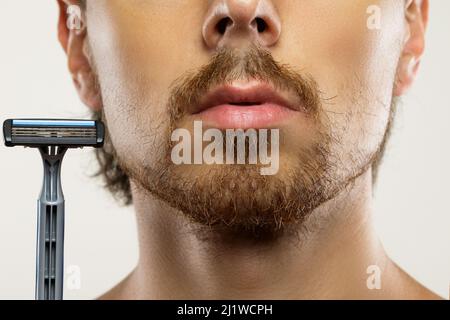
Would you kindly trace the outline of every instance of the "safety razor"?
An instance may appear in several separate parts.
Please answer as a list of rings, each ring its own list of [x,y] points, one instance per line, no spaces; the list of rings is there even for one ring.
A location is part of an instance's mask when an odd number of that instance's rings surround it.
[[[44,171],[42,189],[37,204],[37,235],[36,258],[36,289],[35,296],[37,300],[63,300],[64,265],[64,220],[65,216],[64,205],[64,197],[61,185],[61,169],[62,161],[67,149],[74,148],[92,147],[97,148],[102,147],[104,142],[104,126],[101,121],[79,120],[33,119],[9,119],[4,122],[3,129],[5,144],[8,147],[21,146],[39,149],[43,162]]]

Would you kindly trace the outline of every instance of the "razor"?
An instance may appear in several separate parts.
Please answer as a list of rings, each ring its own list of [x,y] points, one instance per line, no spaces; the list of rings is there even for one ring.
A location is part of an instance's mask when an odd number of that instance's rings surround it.
[[[33,119],[9,119],[4,122],[3,129],[5,145],[9,147],[21,146],[39,149],[43,162],[44,171],[42,189],[37,204],[37,235],[36,258],[36,287],[35,296],[36,300],[63,300],[64,261],[64,197],[61,185],[61,169],[62,161],[67,149],[89,147],[99,148],[103,146],[104,140],[104,126],[101,121],[79,120]]]

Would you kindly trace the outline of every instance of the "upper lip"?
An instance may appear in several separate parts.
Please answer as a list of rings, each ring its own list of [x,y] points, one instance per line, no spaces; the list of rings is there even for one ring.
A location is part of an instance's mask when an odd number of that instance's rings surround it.
[[[196,114],[216,106],[228,104],[245,106],[248,105],[260,105],[268,103],[276,104],[299,112],[298,106],[289,99],[289,95],[285,92],[277,92],[272,84],[256,81],[251,81],[249,82],[235,83],[220,85],[215,87],[204,95],[200,100],[199,104],[194,107],[193,113]]]

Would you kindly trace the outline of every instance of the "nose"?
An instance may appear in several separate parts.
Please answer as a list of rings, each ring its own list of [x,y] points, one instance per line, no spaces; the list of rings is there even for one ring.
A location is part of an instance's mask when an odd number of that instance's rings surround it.
[[[264,47],[270,47],[276,44],[280,38],[281,30],[281,22],[276,10],[271,0],[213,0],[208,10],[202,30],[204,41],[209,49],[218,49],[224,47],[238,47],[248,45],[248,42],[254,43]]]

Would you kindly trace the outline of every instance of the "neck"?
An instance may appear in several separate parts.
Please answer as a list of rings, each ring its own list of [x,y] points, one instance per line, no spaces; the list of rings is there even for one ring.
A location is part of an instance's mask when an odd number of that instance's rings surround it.
[[[370,298],[384,295],[390,288],[384,284],[383,290],[369,290],[367,286],[367,268],[375,264],[383,275],[383,281],[396,276],[373,230],[371,174],[370,170],[335,198],[315,210],[303,226],[299,237],[282,236],[273,241],[253,242],[225,240],[214,236],[201,240],[182,214],[178,213],[133,184],[133,196],[137,218],[140,249],[140,258],[137,268],[120,287],[120,294],[127,298],[164,299],[288,299]]]

